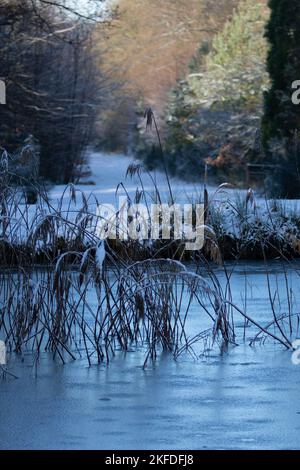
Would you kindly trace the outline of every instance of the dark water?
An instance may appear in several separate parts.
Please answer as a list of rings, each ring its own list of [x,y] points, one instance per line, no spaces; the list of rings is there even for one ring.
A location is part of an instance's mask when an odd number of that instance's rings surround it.
[[[250,348],[246,342],[232,348],[221,356],[215,353],[197,360],[187,356],[175,362],[167,355],[161,356],[154,367],[142,368],[144,358],[141,352],[121,353],[107,366],[94,366],[89,368],[84,361],[77,361],[63,366],[55,362],[46,354],[42,355],[36,374],[31,354],[26,355],[23,363],[15,359],[10,362],[10,369],[18,376],[17,380],[9,379],[0,382],[0,448],[5,449],[94,449],[164,449],[300,449],[300,367],[292,364],[290,352],[270,342]],[[247,290],[247,312],[265,324],[270,320],[271,314],[266,282],[265,267],[262,263],[243,264],[235,268],[231,284],[235,301],[239,301],[241,306],[245,304],[244,294]],[[271,268],[271,287],[279,293],[277,308],[284,312],[287,307],[284,275],[281,263],[272,263]],[[298,279],[300,264],[294,264],[288,268],[289,286],[294,292],[292,309],[297,312],[297,297],[300,284]],[[191,329],[199,328],[202,321],[195,307],[191,312]],[[253,337],[254,331],[246,329],[246,339]],[[242,328],[244,321],[237,319],[237,325]]]

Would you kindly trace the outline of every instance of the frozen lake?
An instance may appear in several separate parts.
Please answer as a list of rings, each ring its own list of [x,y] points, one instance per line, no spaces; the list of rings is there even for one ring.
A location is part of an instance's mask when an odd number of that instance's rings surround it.
[[[144,357],[141,351],[133,351],[126,354],[118,354],[109,365],[87,367],[87,362],[78,360],[64,366],[54,362],[50,354],[42,354],[36,371],[34,367],[32,354],[26,354],[23,361],[12,358],[9,369],[19,377],[15,380],[10,378],[0,382],[0,448],[8,449],[206,449],[300,449],[300,367],[292,364],[290,352],[268,340],[264,345],[247,346],[256,331],[251,328],[246,328],[246,344],[241,341],[222,355],[213,353],[194,361],[191,357],[182,357],[177,363],[167,354],[160,357],[155,366],[142,367]],[[263,324],[267,324],[272,318],[268,296],[264,263],[240,263],[234,269],[231,283],[234,300],[244,306],[244,293],[247,292],[247,313],[253,316]],[[281,262],[270,263],[271,287],[281,292],[279,305],[283,314],[286,308],[286,300],[283,286],[285,281]],[[293,311],[298,313],[300,263],[287,264],[289,285],[293,292]],[[192,330],[203,329],[202,320],[195,309],[190,311]],[[243,322],[237,320],[237,328],[242,330]],[[221,280],[223,275],[221,269],[218,274]]]

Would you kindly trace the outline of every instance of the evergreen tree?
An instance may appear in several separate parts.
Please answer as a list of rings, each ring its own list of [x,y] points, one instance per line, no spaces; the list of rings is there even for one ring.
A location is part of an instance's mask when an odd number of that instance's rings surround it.
[[[300,79],[300,8],[298,0],[270,0],[269,5],[271,10],[271,14],[267,29],[266,35],[270,43],[270,47],[267,64],[269,73],[271,80],[271,87],[269,91],[265,96],[265,113],[263,123],[264,136],[266,142],[273,137],[280,137],[289,139],[294,135],[295,129],[299,129],[300,119],[300,114],[299,109],[292,102],[291,98],[293,81]]]
[[[300,8],[298,0],[270,0],[269,5],[271,13],[267,27],[266,36],[270,44],[267,63],[271,84],[269,91],[265,94],[264,115],[262,123],[263,139],[268,160],[277,166],[269,178],[269,186],[274,195],[288,197],[298,196],[300,192],[300,150],[299,141],[300,119],[300,108],[292,103],[292,83],[300,78]]]
[[[270,87],[266,67],[268,45],[265,35],[265,26],[269,17],[269,11],[266,0],[243,0],[219,33],[213,39],[209,49],[205,43],[191,64],[191,72],[187,75],[185,80],[181,80],[172,95],[166,115],[167,127],[166,149],[169,163],[180,176],[199,178],[199,172],[204,171],[205,163],[209,164],[210,172],[219,181],[229,180],[240,184],[246,176],[245,165],[249,162],[261,161],[260,129],[263,112],[263,93]]]

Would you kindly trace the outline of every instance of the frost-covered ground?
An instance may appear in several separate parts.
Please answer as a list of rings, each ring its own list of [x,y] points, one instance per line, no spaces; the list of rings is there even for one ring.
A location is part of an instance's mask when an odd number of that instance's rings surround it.
[[[226,186],[221,189],[214,187],[208,187],[210,204],[212,215],[212,223],[216,223],[219,234],[227,234],[239,237],[244,236],[246,231],[250,238],[255,236],[248,227],[253,229],[263,221],[268,232],[284,238],[286,233],[295,235],[298,230],[295,220],[299,218],[299,201],[267,201],[256,194],[242,190],[236,190]],[[91,176],[87,178],[86,183],[94,182],[91,184],[79,184],[75,187],[84,193],[88,201],[89,211],[93,213],[97,204],[112,204],[118,209],[119,197],[128,194],[133,200],[137,189],[145,189],[149,202],[154,192],[153,180],[157,183],[161,198],[165,203],[170,199],[165,175],[160,172],[152,172],[152,178],[145,172],[141,172],[142,184],[137,175],[131,177],[126,175],[127,168],[132,162],[131,158],[123,155],[92,153],[90,157],[90,164]],[[73,218],[77,208],[82,206],[82,197],[72,200],[72,190],[67,189],[63,186],[55,186],[50,193],[51,205],[54,211],[58,211],[68,218]],[[177,179],[171,179],[172,192],[176,203],[180,204],[203,201],[203,183],[199,175],[199,184],[186,183]],[[37,209],[31,206],[30,210],[33,214]]]
[[[218,237],[228,236],[249,243],[254,242],[258,238],[269,239],[281,246],[291,246],[298,252],[300,244],[299,238],[300,234],[300,200],[266,200],[254,191],[238,190],[225,183],[222,187],[208,187],[211,216],[210,223],[215,230]],[[137,188],[141,189],[141,183],[137,176],[125,178],[128,166],[132,163],[132,159],[123,155],[112,155],[93,153],[90,158],[91,178],[95,183],[94,187],[79,187],[87,194],[91,192],[96,195],[100,202],[104,204],[114,204],[118,208],[118,200],[116,196],[116,187],[119,183],[123,183],[132,200]],[[204,183],[199,175],[199,184],[193,184],[171,178],[171,185],[175,203],[182,204],[193,202],[203,202]],[[165,176],[162,172],[151,172],[153,179],[157,184],[163,202],[169,201],[169,194]],[[149,195],[149,201],[154,191],[153,183],[147,172],[142,172],[142,179],[144,188]],[[62,189],[57,187],[52,193],[52,197],[60,197]],[[118,196],[124,196],[127,192],[119,185]]]
[[[95,184],[80,184],[76,185],[77,189],[82,190],[87,196],[92,192],[102,204],[114,204],[118,202],[116,195],[116,189],[120,182],[124,184],[126,191],[120,186],[118,190],[118,195],[123,196],[128,193],[133,199],[137,188],[141,188],[141,184],[137,176],[134,177],[126,176],[127,168],[133,163],[133,159],[129,156],[118,154],[109,154],[92,152],[90,155],[89,164],[91,175],[85,179],[87,183],[92,182]],[[181,203],[197,197],[203,192],[203,181],[199,178],[199,184],[190,184],[177,179],[172,179],[172,190],[176,201]],[[163,200],[168,201],[168,188],[165,175],[159,171],[155,171],[150,173],[156,182]],[[150,195],[154,192],[154,186],[147,172],[143,172],[142,177],[144,188]],[[65,187],[60,185],[54,187],[50,194],[53,201],[60,199],[63,194]],[[67,200],[69,196],[67,194],[63,197]]]
[[[130,157],[123,155],[98,153],[92,152],[89,161],[91,175],[82,180],[81,184],[65,186],[61,185],[54,186],[47,195],[47,201],[39,197],[37,205],[26,206],[20,194],[17,200],[18,204],[11,205],[10,212],[10,221],[5,233],[10,234],[10,241],[20,243],[26,240],[43,222],[49,214],[58,215],[63,218],[74,221],[78,224],[82,219],[76,218],[78,212],[85,205],[82,215],[95,214],[97,206],[111,204],[118,210],[119,204],[119,197],[129,195],[133,200],[137,189],[141,189],[141,183],[137,176],[132,177],[126,176],[127,168],[134,161]],[[172,190],[177,203],[187,202],[190,198],[199,198],[203,187],[184,183],[178,180],[172,180]],[[162,200],[167,202],[169,198],[165,175],[159,172],[153,172],[152,176],[158,187]],[[144,188],[150,201],[154,191],[154,186],[153,182],[147,173],[143,172],[142,177]]]
[[[118,183],[123,183],[128,194],[133,198],[137,188],[141,188],[141,184],[137,176],[134,177],[126,176],[127,169],[133,162],[132,157],[120,154],[110,154],[91,152],[89,159],[89,164],[91,175],[85,179],[85,184],[77,184],[76,188],[83,191],[87,196],[92,193],[104,204],[113,204],[117,202],[116,194],[116,190]],[[199,174],[199,183],[188,183],[177,178],[171,178],[171,186],[175,201],[179,203],[185,203],[191,201],[203,200],[203,196],[204,184],[203,179]],[[208,190],[212,200],[216,202],[234,200],[236,197],[245,198],[247,194],[247,190],[237,190],[233,187],[227,186],[217,192],[217,186],[208,186]],[[168,188],[165,176],[161,171],[153,171],[151,174],[158,187],[163,200],[167,201],[169,197]],[[287,200],[278,202],[281,208],[293,212],[297,212],[300,207],[300,201],[294,200]],[[142,178],[145,190],[151,195],[154,190],[154,185],[146,171],[142,172]],[[50,193],[53,202],[58,201],[62,196],[66,186],[60,185],[54,187]],[[258,209],[264,210],[266,205],[266,200],[257,194],[254,194],[256,204]],[[118,195],[125,195],[126,191],[120,186],[118,190]],[[64,198],[67,202],[69,195],[65,193]],[[90,182],[94,184],[86,184]]]

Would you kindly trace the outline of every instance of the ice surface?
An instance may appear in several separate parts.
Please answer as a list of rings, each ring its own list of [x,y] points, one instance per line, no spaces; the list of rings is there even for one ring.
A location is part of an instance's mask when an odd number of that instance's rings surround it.
[[[265,345],[252,348],[242,342],[222,355],[214,354],[194,360],[188,356],[175,363],[169,355],[162,355],[153,367],[142,368],[144,356],[137,351],[117,355],[108,367],[102,365],[88,368],[85,361],[77,361],[63,366],[54,362],[51,355],[43,354],[36,370],[32,367],[33,359],[29,353],[23,362],[16,360],[10,363],[11,370],[20,378],[0,382],[1,417],[0,422],[0,448],[9,449],[206,449],[300,449],[300,368],[291,363],[291,353],[268,341]],[[241,306],[244,301],[241,297],[247,284],[249,313],[265,325],[270,319],[271,313],[268,298],[264,264],[260,262],[238,263],[232,276],[233,297]],[[271,277],[271,289],[282,286],[281,308],[285,310],[283,269],[279,262],[270,265]],[[287,267],[290,285],[295,293],[294,310],[298,309],[300,264]],[[192,310],[191,315],[191,326],[195,331],[203,326],[198,310]],[[253,336],[252,329],[246,330],[246,338]],[[224,282],[221,269],[217,275]]]

